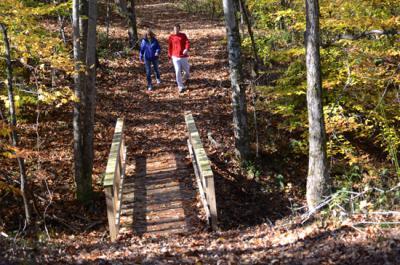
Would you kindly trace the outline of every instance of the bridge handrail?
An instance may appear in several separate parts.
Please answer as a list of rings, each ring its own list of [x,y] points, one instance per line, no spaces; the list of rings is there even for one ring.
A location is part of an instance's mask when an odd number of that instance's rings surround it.
[[[188,146],[191,156],[194,169],[202,203],[205,210],[208,222],[213,230],[218,230],[218,225],[217,212],[213,172],[212,172],[209,160],[207,156],[204,148],[192,114],[189,112],[185,114],[185,120],[188,130]]]
[[[126,148],[123,135],[124,123],[123,119],[119,118],[116,123],[115,129],[106,169],[105,176],[103,180],[103,185],[106,199],[107,213],[111,241],[115,241],[117,237],[119,230],[120,217],[122,193],[122,186],[125,174],[126,162]]]

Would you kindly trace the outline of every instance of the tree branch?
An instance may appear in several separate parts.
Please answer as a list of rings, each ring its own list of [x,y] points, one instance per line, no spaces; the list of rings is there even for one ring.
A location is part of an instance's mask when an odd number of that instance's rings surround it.
[[[400,35],[400,31],[393,29],[384,30],[380,29],[373,29],[375,30],[370,30],[359,33],[345,33],[337,35],[327,42],[322,44],[322,47],[327,47],[340,40],[357,40],[371,36],[376,35],[374,36],[378,36],[387,35],[385,36],[394,35]]]

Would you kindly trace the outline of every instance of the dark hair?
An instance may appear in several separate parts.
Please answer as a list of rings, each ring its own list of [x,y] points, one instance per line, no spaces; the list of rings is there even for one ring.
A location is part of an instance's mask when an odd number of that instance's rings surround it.
[[[144,36],[144,39],[150,39],[148,38],[152,39],[155,39],[156,36],[153,31],[149,28],[150,29],[147,29],[143,36]]]
[[[173,26],[179,29],[181,29],[181,27],[179,23],[177,23]]]

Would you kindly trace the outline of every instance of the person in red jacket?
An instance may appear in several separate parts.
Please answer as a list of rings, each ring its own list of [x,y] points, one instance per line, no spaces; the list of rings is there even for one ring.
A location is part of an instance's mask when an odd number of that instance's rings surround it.
[[[179,92],[183,92],[185,89],[184,83],[189,79],[190,75],[190,66],[188,60],[188,54],[190,47],[190,43],[186,35],[180,32],[180,25],[176,24],[174,27],[174,33],[170,35],[169,39],[169,43],[168,56],[170,60],[171,58],[175,69],[176,77],[176,81],[178,86]],[[184,76],[182,76],[182,71],[184,72]]]

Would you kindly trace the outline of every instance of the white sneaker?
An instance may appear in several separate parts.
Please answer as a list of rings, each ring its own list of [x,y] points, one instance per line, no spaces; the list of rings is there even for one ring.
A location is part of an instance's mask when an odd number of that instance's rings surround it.
[[[156,79],[157,84],[161,84],[161,79]]]
[[[153,87],[152,86],[148,86],[148,91],[152,91],[153,89]]]

